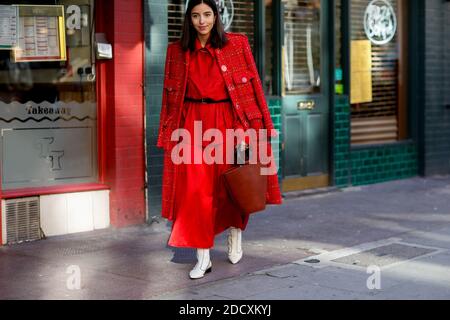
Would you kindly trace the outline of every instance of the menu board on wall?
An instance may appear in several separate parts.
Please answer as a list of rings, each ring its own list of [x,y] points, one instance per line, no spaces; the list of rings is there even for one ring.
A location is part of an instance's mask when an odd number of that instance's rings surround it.
[[[36,5],[37,6],[26,5],[19,5],[18,34],[18,45],[14,53],[14,58],[15,62],[59,61],[66,61],[66,56],[65,32],[64,13],[64,6]]]
[[[18,40],[17,24],[18,16],[18,11],[17,7],[9,5],[0,5],[0,50],[4,49],[9,50],[13,49],[16,45]]]

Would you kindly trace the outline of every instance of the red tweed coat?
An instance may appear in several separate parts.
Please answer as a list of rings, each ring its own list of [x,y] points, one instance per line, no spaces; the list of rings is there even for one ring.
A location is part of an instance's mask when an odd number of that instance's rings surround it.
[[[254,59],[251,50],[247,37],[243,35],[234,33],[227,33],[228,43],[221,49],[215,49],[216,56],[237,117],[234,129],[263,128],[270,130],[274,128]],[[171,133],[179,127],[182,108],[186,89],[189,66],[189,51],[184,52],[179,41],[168,45],[165,67],[165,75],[160,123],[157,146],[165,149],[163,176],[162,205],[162,216],[173,221],[174,187],[177,167],[171,161],[171,150],[178,143],[170,141]],[[268,181],[267,204],[281,204],[282,200],[277,175],[270,175]]]

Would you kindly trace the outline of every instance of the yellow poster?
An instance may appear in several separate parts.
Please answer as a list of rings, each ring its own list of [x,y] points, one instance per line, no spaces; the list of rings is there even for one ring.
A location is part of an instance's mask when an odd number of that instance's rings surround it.
[[[372,85],[372,49],[370,40],[358,40],[356,41],[352,41],[351,46],[351,104],[372,102],[373,98]]]

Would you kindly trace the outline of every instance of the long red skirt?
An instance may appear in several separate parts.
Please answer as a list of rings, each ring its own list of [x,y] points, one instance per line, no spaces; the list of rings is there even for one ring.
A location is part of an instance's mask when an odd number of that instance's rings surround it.
[[[190,102],[185,102],[184,107],[181,127],[190,132],[192,139],[190,143],[185,141],[191,152],[191,160],[194,160],[194,149],[202,153],[211,142],[195,143],[194,138],[194,121],[202,121],[202,130],[201,135],[210,128],[220,129],[223,137],[223,164],[206,164],[203,158],[201,164],[178,164],[175,189],[174,218],[171,235],[168,244],[175,247],[183,247],[207,249],[214,247],[214,239],[216,235],[231,227],[239,228],[245,230],[249,219],[248,215],[244,215],[233,203],[226,191],[223,178],[221,174],[233,166],[232,164],[226,164],[226,146],[225,141],[226,129],[232,129],[235,121],[231,103],[206,104]],[[221,143],[213,139],[212,143]]]

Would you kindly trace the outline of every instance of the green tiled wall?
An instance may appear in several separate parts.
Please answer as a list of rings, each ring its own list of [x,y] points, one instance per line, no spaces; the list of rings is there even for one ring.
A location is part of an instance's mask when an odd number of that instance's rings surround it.
[[[352,151],[352,162],[351,167],[352,185],[356,186],[377,183],[386,181],[402,179],[416,176],[418,172],[417,149],[413,143],[406,143],[397,145],[377,147]]]
[[[165,58],[168,41],[168,27],[167,23],[168,15],[168,8],[167,1],[155,0],[145,0],[144,5],[145,38],[146,50],[145,56],[146,62],[145,68],[146,88],[146,131],[147,153],[148,201],[148,211],[150,216],[156,216],[161,212],[162,190],[163,156],[163,151],[156,147],[160,118],[160,108],[162,103],[162,99]]]
[[[371,184],[413,177],[418,174],[418,151],[415,143],[407,141],[402,143],[363,147],[357,147],[351,148],[350,143],[350,107],[346,96],[336,96],[334,121],[335,122],[333,150],[334,148],[334,182],[337,187],[357,186]]]
[[[279,147],[278,151],[279,150],[278,154],[274,155],[275,159],[279,165],[278,174],[279,179],[281,182],[281,172],[282,174],[281,165],[281,142],[283,141],[282,132],[282,128],[281,109],[282,103],[280,99],[276,99],[272,98],[267,100],[271,116],[275,129],[278,131],[279,135],[276,139],[272,139],[272,145],[277,142]]]
[[[350,107],[345,96],[337,96],[335,104],[334,123],[333,151],[334,157],[334,169],[335,185],[339,187],[344,187],[349,185],[350,181],[350,161],[351,157],[350,150]]]

